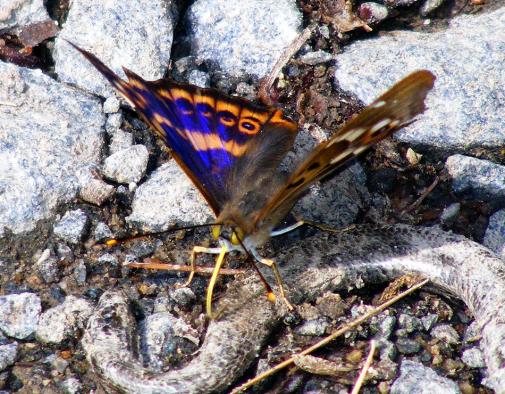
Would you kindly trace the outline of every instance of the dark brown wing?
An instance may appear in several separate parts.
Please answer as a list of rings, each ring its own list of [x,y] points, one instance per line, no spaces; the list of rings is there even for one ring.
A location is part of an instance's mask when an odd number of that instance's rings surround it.
[[[364,151],[377,142],[387,137],[411,122],[415,116],[425,111],[424,101],[427,94],[434,84],[435,77],[430,71],[422,70],[411,74],[396,84],[385,93],[368,106],[358,115],[349,121],[328,140],[318,145],[301,165],[294,172],[286,183],[273,196],[255,218],[255,223],[259,224],[266,221],[270,222],[280,220],[285,216],[299,197],[309,186],[341,165]]]

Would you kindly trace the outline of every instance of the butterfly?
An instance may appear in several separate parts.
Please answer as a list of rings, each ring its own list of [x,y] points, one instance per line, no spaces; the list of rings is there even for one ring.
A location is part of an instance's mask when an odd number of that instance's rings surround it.
[[[299,222],[284,229],[274,230],[309,186],[370,147],[413,121],[414,117],[425,110],[424,100],[434,84],[435,76],[428,70],[415,71],[397,83],[334,133],[332,137],[318,145],[293,172],[287,179],[279,175],[278,166],[293,146],[298,130],[297,124],[285,115],[282,109],[260,106],[241,98],[228,96],[214,89],[202,88],[165,79],[147,81],[124,67],[128,81],[123,80],[91,53],[71,44],[91,62],[94,66],[133,107],[170,150],[172,156],[198,189],[215,214],[217,223],[212,230],[214,237],[219,240],[221,246],[211,248],[194,246],[191,256],[192,269],[188,282],[193,278],[196,253],[210,253],[219,255],[208,287],[206,304],[208,316],[213,316],[211,305],[213,287],[226,254],[231,251],[239,251],[272,268],[282,297],[290,308],[275,261],[260,256],[256,249],[272,237],[289,231],[304,223]],[[275,296],[266,281],[262,279],[267,288],[268,299],[274,300]]]

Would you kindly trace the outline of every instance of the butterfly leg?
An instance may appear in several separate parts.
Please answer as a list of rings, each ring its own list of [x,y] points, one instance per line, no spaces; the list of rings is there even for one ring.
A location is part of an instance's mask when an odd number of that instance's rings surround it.
[[[206,312],[208,317],[212,319],[215,317],[212,311],[212,304],[213,290],[222,265],[226,254],[229,251],[226,245],[222,245],[221,248],[212,248],[215,249],[220,249],[219,255],[218,255],[212,275],[207,288],[206,303]]]
[[[275,279],[279,288],[279,290],[281,297],[285,303],[289,310],[293,310],[294,308],[288,300],[286,296],[282,279],[276,263],[275,261],[271,259],[261,258],[259,262],[271,268],[274,273]]]
[[[188,279],[182,284],[178,285],[178,287],[188,287],[191,283],[194,277],[196,270],[196,257],[198,253],[216,254],[220,254],[222,250],[222,247],[216,248],[212,248],[200,246],[194,246],[191,253],[190,264],[191,270]]]

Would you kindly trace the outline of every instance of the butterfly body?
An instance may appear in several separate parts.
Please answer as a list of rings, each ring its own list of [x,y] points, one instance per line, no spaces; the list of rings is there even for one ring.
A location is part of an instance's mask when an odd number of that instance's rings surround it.
[[[124,81],[92,54],[71,44],[87,58],[137,111],[169,148],[173,157],[199,190],[217,217],[217,222],[231,230],[228,238],[215,227],[214,236],[221,235],[222,249],[195,247],[192,254],[192,266],[195,253],[203,252],[220,254],[215,267],[220,266],[226,252],[233,250],[245,251],[259,261],[272,266],[279,283],[280,277],[272,261],[259,256],[255,249],[270,238],[273,229],[286,215],[309,186],[376,143],[412,121],[414,117],[425,110],[424,99],[433,85],[435,77],[428,71],[423,70],[412,73],[395,85],[337,131],[332,137],[318,145],[286,180],[278,170],[279,164],[292,147],[298,131],[297,124],[285,116],[281,109],[259,106],[243,99],[227,96],[213,89],[206,89],[165,79],[146,81],[131,71],[124,69],[129,81]],[[214,274],[209,288],[213,286]]]

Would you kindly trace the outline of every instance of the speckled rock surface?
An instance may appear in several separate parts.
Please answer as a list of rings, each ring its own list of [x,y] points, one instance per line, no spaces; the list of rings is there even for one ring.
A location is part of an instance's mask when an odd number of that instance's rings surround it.
[[[49,19],[49,16],[44,6],[44,0],[2,0],[0,7],[0,29],[7,29],[13,27],[22,26],[38,22],[44,21]]]
[[[101,156],[102,136],[102,127],[105,120],[98,100],[80,91],[58,83],[38,70],[31,70],[0,62],[0,124],[0,173],[4,175],[0,179],[0,238],[6,228],[17,234],[32,230],[39,220],[50,217],[57,205],[71,201],[78,191],[77,171],[99,162]]]
[[[69,13],[61,33],[55,42],[55,69],[60,80],[79,86],[86,90],[106,97],[112,95],[112,89],[104,78],[74,49],[61,38],[69,40],[93,53],[120,75],[124,76],[121,66],[125,66],[148,80],[161,78],[166,70],[168,65],[172,40],[175,12],[171,1],[153,0],[146,0],[131,2],[96,2],[89,0],[72,1]]]
[[[35,331],[41,311],[41,302],[39,296],[33,293],[22,293],[20,294],[13,294],[4,296],[0,296],[0,330],[6,335],[18,339],[26,339]]]
[[[495,252],[499,256],[505,259],[505,210],[503,209],[495,212],[489,219],[488,227],[487,227],[483,241],[483,244]]]
[[[429,34],[397,31],[383,34],[377,38],[358,41],[348,47],[338,56],[336,78],[343,89],[352,92],[367,104],[385,89],[403,76],[415,70],[425,68],[431,70],[437,77],[434,91],[428,95],[427,105],[429,109],[412,125],[397,134],[395,138],[413,145],[429,146],[444,151],[464,153],[478,147],[495,148],[505,143],[505,131],[500,108],[505,106],[505,92],[503,88],[505,52],[505,8],[475,16],[465,15],[453,19],[446,31]]]
[[[215,64],[226,73],[235,76],[239,76],[245,73],[261,77],[266,75],[277,60],[283,49],[289,45],[296,37],[301,27],[301,15],[294,0],[280,0],[232,2],[226,0],[208,1],[197,0],[190,8],[186,17],[188,23],[192,54],[199,59]]]

